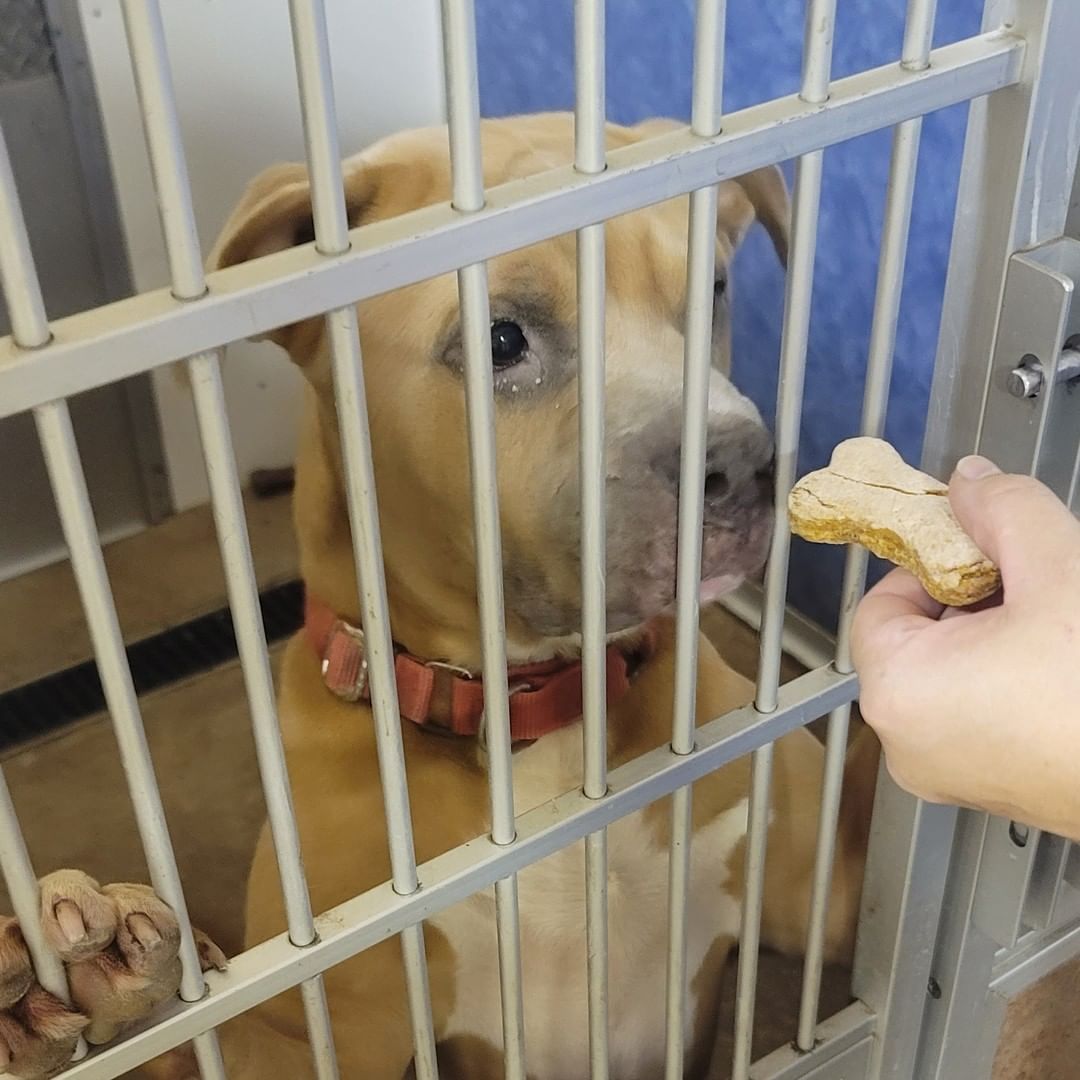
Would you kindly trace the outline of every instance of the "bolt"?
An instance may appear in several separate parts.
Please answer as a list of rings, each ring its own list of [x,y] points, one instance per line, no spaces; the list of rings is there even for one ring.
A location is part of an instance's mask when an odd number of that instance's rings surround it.
[[[931,976],[928,981],[927,991],[932,998],[936,1000],[940,999],[942,995],[941,987],[935,978]]]
[[[1046,377],[1042,364],[1032,356],[1027,356],[1022,363],[1009,372],[1006,383],[1007,390],[1012,396],[1022,399],[1036,397],[1041,391]],[[1066,347],[1062,352],[1055,373],[1054,382],[1058,384],[1069,383],[1080,378],[1080,350],[1073,347]]]
[[[1022,365],[1013,369],[1009,374],[1007,380],[1007,390],[1013,396],[1021,399],[1036,397],[1042,387],[1043,379],[1042,367],[1038,365]]]

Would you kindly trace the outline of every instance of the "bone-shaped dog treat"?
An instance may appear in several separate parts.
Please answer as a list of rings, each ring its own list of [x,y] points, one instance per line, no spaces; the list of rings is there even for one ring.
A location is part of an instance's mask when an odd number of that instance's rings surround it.
[[[915,574],[931,597],[948,606],[966,606],[992,595],[1000,585],[1000,573],[963,530],[950,509],[946,485],[906,464],[893,447],[879,438],[853,438],[836,446],[828,468],[808,474],[793,487],[789,499],[791,531],[809,541],[828,543],[856,543]]]

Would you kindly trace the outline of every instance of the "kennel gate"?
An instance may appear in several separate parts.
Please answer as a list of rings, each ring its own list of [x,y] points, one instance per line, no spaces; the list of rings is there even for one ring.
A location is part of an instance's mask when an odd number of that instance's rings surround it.
[[[670,879],[667,1078],[681,1077],[690,782],[745,753],[753,757],[733,1076],[740,1080],[987,1077],[1007,999],[1080,949],[1080,857],[1068,843],[1013,823],[917,802],[880,776],[850,1007],[817,1024],[824,918],[850,706],[858,691],[850,660],[850,617],[866,580],[866,553],[849,550],[835,647],[784,609],[789,545],[785,499],[795,474],[824,147],[891,126],[893,143],[862,426],[867,435],[883,431],[922,116],[945,105],[972,102],[924,461],[939,474],[976,446],[1010,468],[1038,473],[1075,507],[1080,496],[1080,415],[1064,384],[1080,338],[1080,304],[1069,307],[1080,271],[1080,187],[1073,188],[1080,129],[1080,7],[1071,0],[987,0],[982,34],[932,50],[935,0],[910,0],[900,61],[834,81],[829,73],[836,0],[809,0],[801,93],[722,115],[724,0],[698,0],[690,127],[604,154],[604,0],[576,0],[576,141],[574,165],[484,192],[480,167],[476,53],[471,0],[442,0],[453,202],[349,231],[342,192],[325,14],[321,0],[289,0],[317,236],[314,244],[204,276],[157,0],[122,0],[172,276],[171,287],[48,323],[6,150],[0,139],[0,277],[14,332],[0,344],[0,416],[33,411],[78,582],[154,886],[180,916],[184,973],[179,1001],[141,1030],[88,1056],[82,1046],[64,1077],[107,1080],[180,1043],[194,1040],[203,1080],[224,1078],[215,1025],[292,986],[302,989],[316,1076],[338,1076],[321,973],[376,941],[401,935],[419,1078],[437,1076],[421,920],[482,887],[496,889],[507,1076],[525,1077],[515,871],[572,842],[586,840],[591,1075],[607,1076],[605,825],[659,797],[674,797]],[[202,977],[65,401],[72,394],[185,358],[191,379],[287,913],[288,932],[233,958],[228,974]],[[327,318],[344,448],[391,852],[393,881],[315,916],[304,880],[220,375],[220,351],[231,341],[321,313]],[[413,852],[354,305],[360,299],[451,270],[457,273],[467,348],[466,378],[488,713],[492,833],[418,866]],[[574,230],[578,238],[586,760],[581,789],[515,817],[510,769],[485,258]],[[672,744],[608,773],[604,753],[603,220],[687,192],[691,201],[681,490],[698,494],[680,503],[677,674]],[[777,523],[763,595],[744,588],[729,605],[761,631],[761,666],[755,703],[692,730],[712,289],[717,182],[790,157],[798,158],[777,412]],[[750,1064],[772,739],[828,713],[829,745],[800,1021],[791,1046]],[[0,858],[42,984],[64,997],[65,979],[37,932],[35,879],[10,798],[0,777]],[[783,646],[812,670],[779,687]]]

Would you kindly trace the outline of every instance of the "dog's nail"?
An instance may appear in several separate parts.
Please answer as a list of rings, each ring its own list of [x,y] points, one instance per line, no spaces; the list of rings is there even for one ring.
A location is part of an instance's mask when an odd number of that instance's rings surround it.
[[[86,936],[86,927],[80,909],[73,901],[64,899],[57,902],[54,907],[54,913],[61,929],[68,943],[73,945],[82,941]]]
[[[133,936],[143,948],[150,948],[156,945],[162,940],[161,935],[152,921],[148,916],[142,913],[134,913],[126,918],[126,926]]]

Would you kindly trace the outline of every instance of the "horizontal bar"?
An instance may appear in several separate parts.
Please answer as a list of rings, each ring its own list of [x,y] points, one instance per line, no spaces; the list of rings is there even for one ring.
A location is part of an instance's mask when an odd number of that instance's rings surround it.
[[[164,901],[172,907],[180,928],[180,957],[183,969],[180,993],[188,1001],[203,997],[204,983],[179,872],[121,632],[67,403],[62,401],[37,407],[34,417],[74,574],[94,649],[95,658],[132,803],[136,823],[153,886]]]
[[[387,882],[316,917],[320,938],[306,949],[295,948],[284,933],[231,959],[228,973],[208,973],[209,995],[197,1004],[176,1003],[150,1027],[97,1053],[65,1074],[65,1080],[111,1080],[147,1059],[190,1040],[194,1035],[231,1018],[423,920],[428,919],[470,895],[624,817],[857,697],[857,678],[822,667],[783,686],[777,711],[764,716],[748,705],[697,728],[698,749],[692,755],[676,755],[663,746],[610,772],[610,795],[595,801],[576,789],[533,809],[517,818],[517,839],[514,844],[498,846],[487,837],[478,837],[420,865],[421,888],[406,896],[396,894]]]
[[[753,1065],[750,1072],[750,1080],[801,1080],[818,1076],[817,1070],[844,1053],[856,1047],[873,1035],[874,1014],[861,1002],[855,1002],[820,1025],[817,1034],[818,1041],[813,1051],[803,1053],[789,1044],[777,1049]]]
[[[812,301],[812,293],[823,168],[823,151],[816,151],[800,157],[796,166],[792,213],[790,256],[787,275],[775,416],[774,526],[765,572],[756,692],[757,708],[768,713],[775,705],[782,660],[782,633],[785,618],[791,539],[788,523],[788,497],[796,479]]]
[[[123,0],[121,7],[151,163],[154,185],[170,273],[171,289],[178,299],[189,300],[203,296],[206,285],[175,94],[170,71],[160,3],[143,0]]]
[[[835,638],[820,626],[793,609],[788,608],[785,615],[782,640],[783,652],[809,670],[829,665],[833,661],[836,647]],[[745,582],[719,602],[727,611],[755,631],[760,631],[764,595],[760,586],[752,582]]]
[[[40,349],[21,351],[8,339],[0,340],[0,418],[333,309],[646,206],[757,168],[888,126],[1016,83],[1024,51],[1023,39],[998,30],[934,51],[928,69],[911,73],[892,64],[833,82],[829,101],[814,106],[793,95],[727,115],[723,134],[704,140],[683,129],[612,152],[604,174],[584,175],[569,166],[490,189],[485,208],[465,217],[442,204],[353,230],[349,252],[326,259],[311,244],[207,275],[210,292],[198,305],[182,305],[166,290],[154,291],[54,322],[54,342]]]
[[[1080,924],[1075,923],[1052,933],[1040,935],[1030,942],[1022,942],[1018,948],[1005,956],[994,967],[990,990],[1007,999],[1012,998],[1062,965],[1080,954]]]

